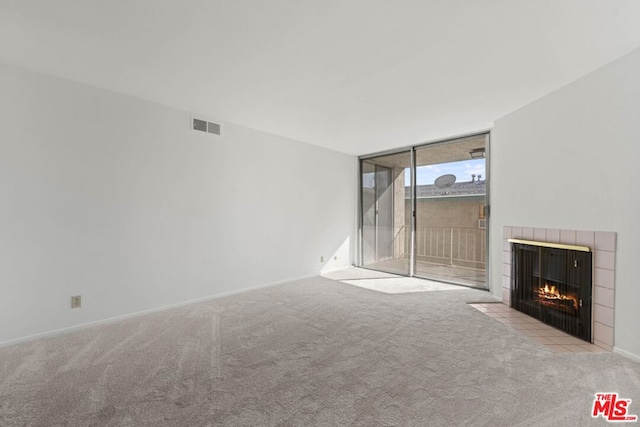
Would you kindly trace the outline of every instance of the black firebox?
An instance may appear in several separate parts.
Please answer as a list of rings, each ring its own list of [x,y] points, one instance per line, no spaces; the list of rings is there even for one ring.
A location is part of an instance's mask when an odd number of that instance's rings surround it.
[[[512,243],[511,303],[513,308],[591,343],[592,266],[592,252],[584,250],[575,250],[556,247],[550,247],[521,243]]]

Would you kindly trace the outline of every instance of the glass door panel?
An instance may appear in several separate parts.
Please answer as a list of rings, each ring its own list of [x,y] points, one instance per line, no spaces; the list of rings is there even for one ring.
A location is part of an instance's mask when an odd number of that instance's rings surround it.
[[[410,192],[405,188],[410,182],[411,151],[361,160],[361,266],[375,270],[406,275],[410,273],[409,241],[411,234],[411,207]]]
[[[362,206],[361,219],[361,262],[364,267],[375,263],[376,257],[376,232],[375,228],[376,222],[376,165],[373,163],[361,161],[361,202]]]
[[[473,137],[425,146],[415,150],[416,160],[416,227],[415,258],[414,275],[420,277],[482,288],[486,288],[486,254],[487,242],[485,210],[486,200],[486,172],[484,155],[487,135]]]

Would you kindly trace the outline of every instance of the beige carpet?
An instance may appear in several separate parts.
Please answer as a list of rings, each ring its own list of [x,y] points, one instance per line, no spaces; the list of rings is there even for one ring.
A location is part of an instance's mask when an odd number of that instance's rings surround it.
[[[602,419],[591,419],[591,408],[595,392],[614,391],[631,400],[630,413],[640,415],[640,364],[610,353],[555,354],[467,305],[471,301],[491,300],[487,292],[465,289],[396,294],[381,293],[326,278],[317,277],[92,328],[79,332],[0,348],[0,426],[459,426],[607,425]]]

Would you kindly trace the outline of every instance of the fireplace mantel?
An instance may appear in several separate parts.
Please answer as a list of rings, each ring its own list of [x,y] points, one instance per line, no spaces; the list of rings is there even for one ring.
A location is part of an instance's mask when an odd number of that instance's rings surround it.
[[[586,252],[591,252],[591,248],[584,246],[555,243],[546,242],[529,240],[517,239],[509,238],[511,239],[507,239],[509,243],[513,243],[524,244],[532,246],[536,246],[543,247],[560,249],[571,250]]]

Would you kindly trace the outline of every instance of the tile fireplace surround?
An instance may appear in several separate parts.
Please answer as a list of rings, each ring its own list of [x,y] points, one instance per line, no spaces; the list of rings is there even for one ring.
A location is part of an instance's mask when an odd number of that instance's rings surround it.
[[[503,227],[503,260],[502,283],[502,302],[510,307],[511,275],[511,245],[508,241],[509,238],[585,246],[591,248],[593,255],[593,289],[592,304],[593,310],[592,317],[593,325],[592,329],[593,343],[611,352],[613,348],[614,326],[614,309],[616,232],[606,232],[570,230],[507,226]]]

